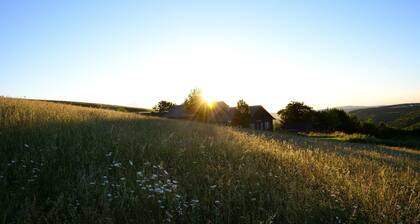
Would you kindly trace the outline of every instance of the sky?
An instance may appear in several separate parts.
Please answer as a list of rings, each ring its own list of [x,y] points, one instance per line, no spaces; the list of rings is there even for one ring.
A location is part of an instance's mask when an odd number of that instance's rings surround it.
[[[217,1],[107,1],[103,0],[89,1],[40,1],[0,0],[0,95],[15,97],[93,102],[150,108],[160,100],[169,100],[180,105],[193,87],[202,89],[206,98],[213,100],[223,100],[233,107],[240,98],[252,105],[260,104],[274,113],[291,101],[303,101],[316,109],[347,105],[381,105],[414,102],[420,102],[420,1],[380,1],[370,0],[338,1]]]

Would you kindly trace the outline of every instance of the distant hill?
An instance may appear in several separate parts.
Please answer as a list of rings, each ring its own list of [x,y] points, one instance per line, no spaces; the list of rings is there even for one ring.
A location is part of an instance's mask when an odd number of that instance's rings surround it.
[[[335,108],[343,110],[348,113],[349,112],[356,110],[370,108],[372,107],[366,106],[338,106],[340,107],[335,107]]]
[[[370,121],[376,124],[384,123],[391,127],[405,129],[411,129],[420,127],[420,103],[411,103],[407,104],[403,104],[384,106],[362,109],[354,110],[349,113],[353,115],[364,121]]]

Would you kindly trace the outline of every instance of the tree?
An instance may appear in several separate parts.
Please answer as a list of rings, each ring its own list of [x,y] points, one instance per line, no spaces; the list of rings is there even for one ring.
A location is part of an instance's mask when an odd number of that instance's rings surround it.
[[[232,125],[237,126],[243,127],[244,128],[249,127],[250,121],[251,118],[248,104],[243,100],[242,99],[237,102],[236,110],[232,119]]]
[[[187,98],[185,99],[184,104],[186,108],[187,111],[195,117],[193,118],[202,121],[206,121],[207,119],[207,113],[208,108],[206,103],[204,102],[201,89],[195,89],[191,90]]]
[[[303,102],[299,102],[293,101],[287,105],[285,109],[278,111],[278,113],[281,117],[281,127],[285,129],[291,129],[301,131],[305,131],[310,130],[313,126],[313,124],[315,113],[310,106],[305,105]]]
[[[340,109],[335,108],[331,109],[327,109],[315,112],[314,123],[314,129],[317,131],[326,132],[337,131],[341,131],[347,133],[352,133],[356,132],[359,128],[359,121],[354,117],[349,116],[346,112]]]
[[[159,101],[157,105],[156,105],[152,108],[153,112],[166,112],[170,110],[174,105],[175,107],[175,104],[171,102],[163,100],[162,100],[160,101]]]

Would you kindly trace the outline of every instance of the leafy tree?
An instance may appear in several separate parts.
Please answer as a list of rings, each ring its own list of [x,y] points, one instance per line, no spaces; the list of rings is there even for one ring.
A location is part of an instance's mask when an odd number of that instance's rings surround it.
[[[245,101],[241,99],[237,103],[236,109],[232,120],[232,125],[237,126],[243,127],[244,128],[249,127],[251,117],[250,115],[249,106]]]
[[[314,114],[314,112],[311,107],[308,106],[301,102],[292,101],[287,105],[285,109],[278,111],[278,113],[281,117],[281,127],[285,129],[291,129],[301,131],[306,131],[312,128],[313,124]]]
[[[195,89],[191,90],[187,98],[185,99],[184,104],[186,106],[186,110],[190,113],[193,114],[194,118],[201,121],[206,121],[208,116],[207,117],[208,111],[208,107],[203,98],[201,89]]]
[[[359,127],[359,121],[354,117],[349,116],[346,112],[340,109],[332,108],[334,109],[327,109],[320,111],[314,112],[314,128],[315,130],[324,132],[325,131],[329,132],[334,131],[340,131],[348,133],[352,133],[356,132]]]
[[[175,104],[171,102],[163,100],[161,101],[159,101],[157,105],[156,105],[152,108],[153,112],[166,112],[170,110],[174,105],[175,107]]]

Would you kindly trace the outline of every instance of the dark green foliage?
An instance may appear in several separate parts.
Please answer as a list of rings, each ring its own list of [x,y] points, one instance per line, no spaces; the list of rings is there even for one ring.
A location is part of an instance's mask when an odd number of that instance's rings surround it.
[[[163,100],[161,101],[159,101],[157,105],[156,105],[152,108],[153,112],[166,112],[170,110],[174,105],[175,107],[175,104],[171,102]]]
[[[234,116],[232,120],[232,125],[242,127],[244,128],[249,127],[250,120],[251,118],[249,109],[249,105],[243,100],[242,99],[237,102],[237,106],[235,111]]]
[[[313,128],[314,110],[310,107],[301,102],[292,101],[292,102],[287,105],[285,109],[280,110],[278,113],[281,117],[281,127],[284,129],[300,131],[308,131],[312,129]]]
[[[385,106],[370,108],[355,110],[349,113],[357,117],[362,121],[375,123],[373,124],[378,125],[382,122],[386,124],[387,126],[400,129],[414,129],[416,125],[420,126],[420,103],[413,103],[411,104],[404,104]]]
[[[286,107],[286,108],[278,112],[282,118],[280,126],[283,129],[295,131],[309,132],[313,131],[318,132],[342,132],[350,134],[353,133],[360,133],[385,139],[403,139],[407,138],[410,139],[414,137],[420,137],[420,129],[405,130],[389,127],[384,121],[376,125],[371,117],[365,121],[359,121],[357,117],[349,114],[340,109],[329,109],[318,111],[313,110],[312,108],[300,102],[291,102]],[[412,113],[413,120],[415,121],[416,113]]]
[[[392,127],[409,129],[410,130],[418,128],[420,128],[420,110],[418,110],[400,116],[399,118],[389,123],[390,126]]]
[[[357,131],[359,127],[359,122],[356,117],[347,115],[347,113],[340,109],[328,109],[320,111],[314,111],[313,113],[315,117],[314,119],[314,123],[313,127],[318,131],[328,131],[326,132],[341,131],[347,133],[353,133]]]

